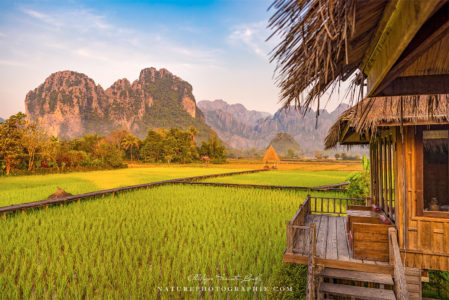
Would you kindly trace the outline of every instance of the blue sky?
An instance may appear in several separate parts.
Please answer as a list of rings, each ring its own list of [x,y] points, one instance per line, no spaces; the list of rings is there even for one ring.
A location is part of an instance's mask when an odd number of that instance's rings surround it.
[[[165,68],[192,84],[196,101],[219,99],[232,103],[243,103],[247,108],[267,111],[273,113],[280,107],[278,96],[279,91],[273,79],[274,65],[269,63],[269,52],[275,45],[275,41],[265,42],[270,32],[265,28],[272,11],[266,11],[272,0],[170,1],[6,1],[0,0],[0,118],[24,110],[24,101],[26,93],[44,81],[51,73],[62,70],[72,70],[86,74],[105,89],[119,78],[137,79],[140,70],[146,67]]]

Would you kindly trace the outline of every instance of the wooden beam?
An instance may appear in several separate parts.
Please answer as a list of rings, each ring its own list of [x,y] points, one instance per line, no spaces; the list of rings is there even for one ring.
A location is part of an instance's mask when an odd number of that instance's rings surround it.
[[[325,267],[341,269],[360,271],[376,273],[383,274],[393,274],[393,266],[386,264],[374,264],[359,262],[328,259],[317,257],[316,262],[317,265],[321,265]],[[308,256],[306,256],[295,254],[289,254],[284,252],[283,256],[282,261],[286,263],[291,263],[307,265],[308,261]]]
[[[418,76],[398,77],[386,87],[382,91],[378,96],[392,96],[403,95],[436,94],[449,94],[449,74],[445,75],[436,75]]]
[[[380,28],[381,32],[378,40],[371,53],[367,53],[366,64],[360,68],[367,75],[368,89],[368,96],[372,96],[373,92],[377,89],[387,74],[399,58],[410,42],[421,27],[434,12],[437,7],[440,6],[442,1],[438,0],[429,0],[425,1],[419,0],[399,0],[391,11],[389,16],[383,16],[387,20],[384,27]]]
[[[394,80],[400,76],[402,72],[431,47],[437,42],[441,40],[445,35],[449,34],[449,2],[448,2],[440,8],[424,25],[418,32],[404,52],[393,67],[386,76],[384,81],[379,86],[373,94],[373,96],[378,96],[383,95],[383,90],[389,86]]]

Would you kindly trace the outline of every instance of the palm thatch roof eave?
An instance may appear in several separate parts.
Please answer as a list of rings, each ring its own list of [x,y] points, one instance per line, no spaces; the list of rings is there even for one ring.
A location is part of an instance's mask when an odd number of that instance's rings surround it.
[[[360,137],[359,144],[366,144],[369,140],[373,138],[380,127],[387,126],[416,125],[441,124],[449,124],[449,94],[438,94],[434,95],[416,95],[367,98],[360,102],[343,113],[329,130],[325,140],[325,148],[329,149],[341,144],[345,144],[344,139],[348,137],[348,132],[358,134]],[[352,145],[357,144],[354,140],[350,140]]]
[[[269,22],[268,26],[273,32],[270,38],[274,36],[280,37],[281,41],[278,46],[273,49],[271,61],[277,61],[278,84],[281,88],[281,98],[285,107],[293,104],[297,107],[310,107],[317,99],[317,110],[319,110],[320,103],[319,99],[326,90],[336,88],[341,81],[345,81],[356,72],[364,57],[366,51],[370,45],[389,0],[368,1],[364,0],[347,0],[343,1],[327,0],[275,0],[271,6],[275,11]],[[363,88],[364,75],[359,71],[353,79],[352,90],[361,92]]]

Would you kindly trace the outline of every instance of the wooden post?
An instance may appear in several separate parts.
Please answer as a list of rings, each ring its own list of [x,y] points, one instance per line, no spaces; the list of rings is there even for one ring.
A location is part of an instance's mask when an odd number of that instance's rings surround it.
[[[379,139],[378,146],[378,192],[378,201],[377,205],[382,208],[383,208],[383,179],[382,160],[382,141],[383,140]]]
[[[293,232],[293,228],[291,226],[289,221],[287,221],[287,247],[286,252],[289,253],[293,253],[293,238],[292,236]]]
[[[389,228],[388,231],[388,235],[389,253],[389,263],[390,265],[394,265],[394,259],[393,246],[391,236],[391,232],[395,229],[393,228]]]
[[[22,215],[25,215],[26,214],[25,209],[22,209]]]
[[[393,219],[393,158],[391,153],[393,145],[391,135],[388,140],[388,170],[389,174],[388,179],[388,185],[390,188],[390,196],[389,194],[390,202],[388,208],[388,212],[390,219]]]
[[[316,227],[315,223],[312,223],[309,228],[309,250],[308,267],[307,286],[306,299],[309,300],[315,299],[315,278],[314,273],[316,249]]]
[[[45,205],[45,209],[47,212],[48,208],[48,205]]]
[[[2,219],[5,220],[6,218],[6,212],[3,212],[2,215]]]

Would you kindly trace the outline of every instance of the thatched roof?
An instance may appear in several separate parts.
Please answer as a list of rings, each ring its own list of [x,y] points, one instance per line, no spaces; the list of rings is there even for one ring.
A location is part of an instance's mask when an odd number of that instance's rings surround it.
[[[418,125],[439,124],[449,124],[449,94],[442,94],[438,95],[395,96],[391,97],[375,97],[367,98],[357,104],[344,112],[330,129],[325,140],[325,145],[326,149],[334,147],[339,143],[344,144],[366,144],[377,131],[379,127],[384,126]],[[346,142],[343,140],[351,134],[356,135],[357,139],[352,138]]]
[[[340,86],[341,82],[350,78],[351,84],[349,99],[355,103],[362,99],[364,90],[371,96],[386,96],[449,93],[449,61],[447,57],[449,46],[449,34],[447,18],[449,4],[447,0],[298,0],[275,0],[270,9],[275,10],[267,26],[273,31],[271,37],[275,36],[280,39],[278,46],[273,49],[271,60],[276,62],[277,81],[281,89],[281,100],[286,108],[293,104],[298,108],[303,107],[308,108],[314,103],[320,109],[320,99],[326,91],[332,91]],[[436,80],[427,77],[436,75],[442,76]],[[421,84],[408,84],[416,81]]]
[[[280,160],[280,159],[272,145],[270,145],[270,146],[266,152],[263,158],[263,162],[279,162]]]
[[[327,0],[275,0],[272,6],[276,10],[269,23],[269,27],[273,30],[273,35],[278,35],[282,39],[280,43],[273,51],[272,60],[276,60],[278,65],[279,83],[282,90],[281,96],[285,105],[296,104],[296,106],[309,106],[313,100],[320,96],[336,80],[346,80],[357,68],[368,46],[388,1],[347,0],[343,1]],[[310,89],[307,98],[300,104],[300,96],[306,89]]]

